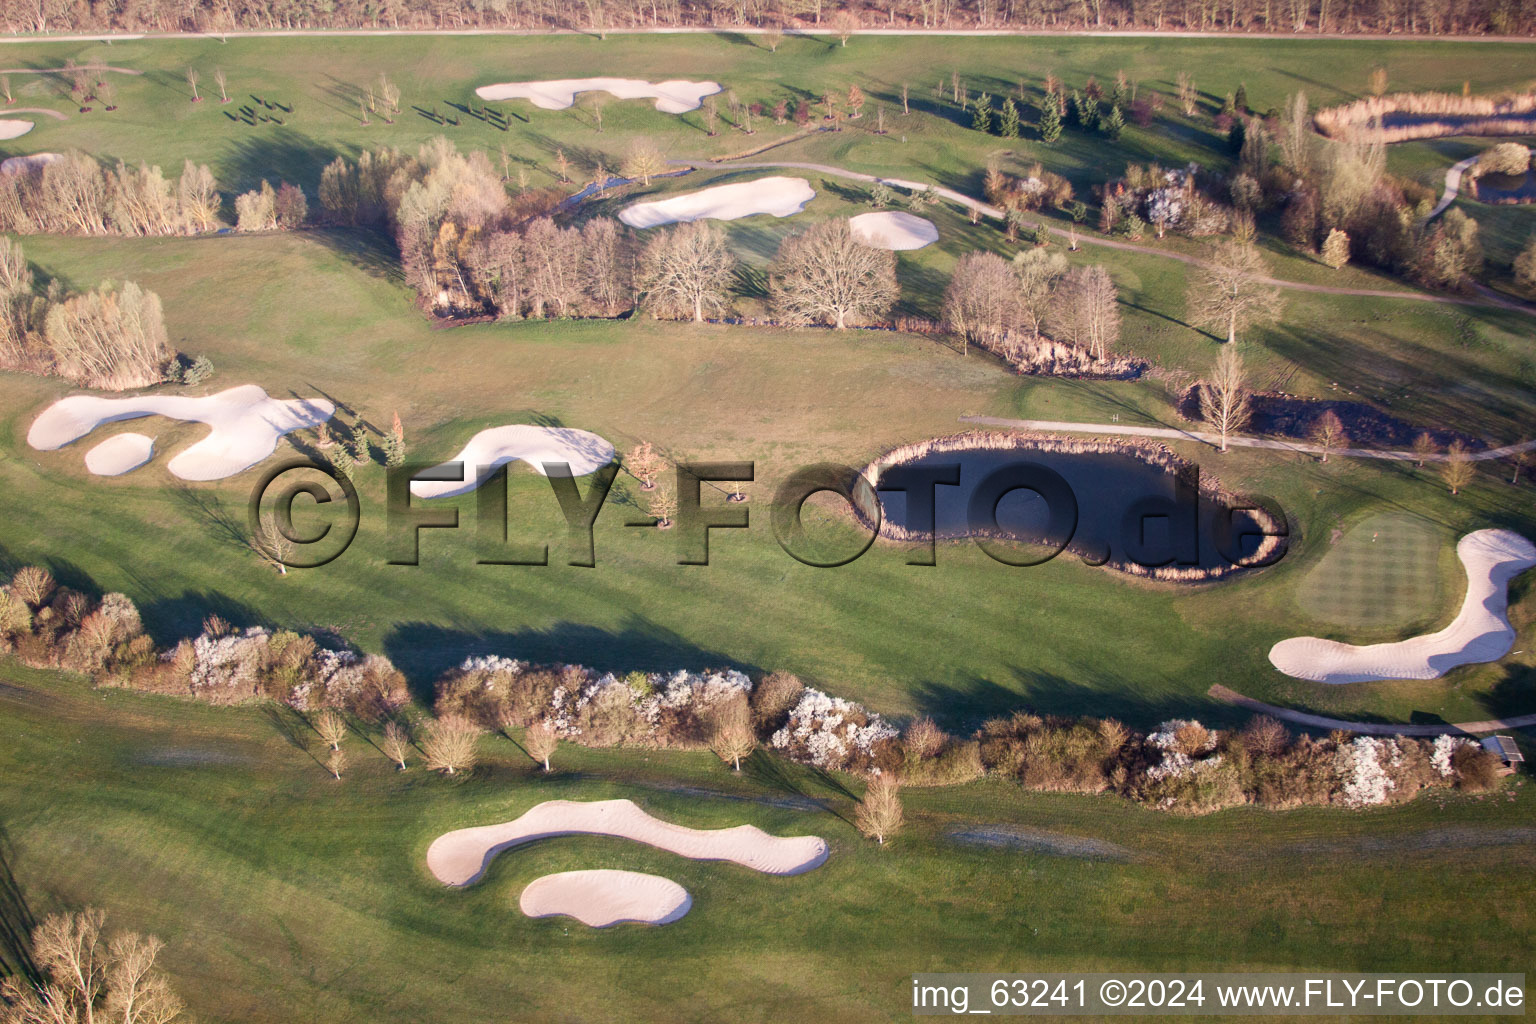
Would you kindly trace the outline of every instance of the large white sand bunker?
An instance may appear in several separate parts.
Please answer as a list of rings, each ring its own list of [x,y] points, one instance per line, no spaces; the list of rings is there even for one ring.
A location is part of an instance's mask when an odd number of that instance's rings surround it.
[[[84,459],[87,470],[93,474],[104,476],[117,476],[136,468],[149,460],[153,453],[153,438],[140,433],[128,432],[107,439],[88,451]]]
[[[1290,638],[1274,645],[1269,658],[1279,670],[1293,677],[1332,684],[1401,679],[1433,679],[1460,665],[1497,661],[1509,652],[1517,635],[1507,620],[1507,584],[1513,578],[1536,564],[1536,546],[1523,536],[1506,530],[1488,529],[1466,534],[1457,545],[1457,553],[1467,572],[1469,586],[1461,609],[1452,623],[1440,631],[1394,643],[1355,646],[1314,637]]]
[[[538,474],[547,475],[544,463],[568,463],[572,476],[585,476],[612,462],[616,451],[611,443],[591,432],[572,428],[523,425],[507,425],[477,432],[453,459],[436,468],[444,469],[451,463],[463,463],[462,478],[448,481],[414,480],[411,485],[413,495],[422,498],[450,497],[474,491],[499,467],[513,461],[526,461]]]
[[[566,914],[593,928],[603,928],[622,923],[667,924],[685,917],[691,907],[691,896],[684,887],[669,879],[651,874],[622,870],[601,869],[563,872],[540,877],[525,887],[518,902],[523,913],[533,919]]]
[[[722,88],[718,82],[672,80],[656,83],[633,79],[598,77],[593,78],[495,84],[476,88],[476,95],[482,99],[492,101],[527,99],[539,108],[553,110],[569,108],[573,105],[577,94],[590,91],[605,91],[620,99],[655,98],[655,109],[661,112],[679,114],[699,108],[704,96],[719,93]]]
[[[589,802],[557,800],[540,803],[512,822],[456,830],[436,838],[427,851],[428,868],[438,880],[449,886],[465,886],[479,879],[494,857],[501,851],[530,841],[566,835],[600,835],[629,839],[695,860],[725,860],[772,875],[795,875],[821,865],[827,857],[826,842],[817,836],[774,837],[751,825],[713,830],[698,830],[666,822],[651,816],[631,801],[620,799]]]
[[[14,139],[30,132],[34,126],[34,122],[26,120],[14,119],[0,119],[0,140]]]
[[[43,152],[34,154],[11,157],[0,162],[0,173],[13,175],[37,171],[62,158],[60,154],[52,152]]]
[[[281,437],[290,431],[315,426],[328,420],[334,412],[333,403],[320,399],[272,400],[259,385],[244,385],[203,397],[148,395],[119,398],[105,398],[81,395],[60,399],[36,418],[28,434],[28,443],[37,450],[56,450],[88,434],[99,425],[153,415],[206,424],[212,428],[208,434],[171,459],[167,467],[172,474],[184,480],[201,481],[221,479],[248,469],[271,455]]]
[[[937,241],[939,236],[937,228],[931,221],[906,212],[883,211],[863,214],[850,218],[850,227],[855,238],[870,246],[892,250],[913,250],[922,248]]]
[[[799,213],[816,195],[806,179],[776,176],[745,182],[716,186],[662,200],[635,203],[620,212],[619,219],[629,226],[643,229],[676,222],[688,222],[702,219],[733,220],[759,214],[769,214],[781,218]]]

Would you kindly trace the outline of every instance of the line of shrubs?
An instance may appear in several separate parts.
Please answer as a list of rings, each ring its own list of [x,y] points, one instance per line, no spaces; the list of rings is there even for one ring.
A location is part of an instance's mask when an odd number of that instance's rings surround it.
[[[739,671],[604,674],[578,664],[536,665],[498,656],[472,657],[437,679],[430,735],[443,723],[461,724],[470,744],[482,731],[529,729],[587,747],[709,748],[736,762],[756,745],[821,769],[895,778],[914,786],[958,785],[990,774],[1041,791],[1115,794],[1168,812],[1201,814],[1247,803],[1276,809],[1323,804],[1351,808],[1405,802],[1427,788],[1481,791],[1498,786],[1501,761],[1471,739],[1293,735],[1275,719],[1257,716],[1243,730],[1217,731],[1190,720],[1173,720],[1144,735],[1113,719],[1044,716],[1022,711],[988,721],[968,736],[950,735],[925,716],[899,728],[872,710],[807,686],[791,673],[771,672],[754,681]],[[312,636],[255,627],[237,630],[210,616],[201,635],[162,652],[145,633],[133,602],[117,592],[97,599],[56,583],[45,569],[25,567],[0,589],[0,649],[32,665],[88,673],[96,682],[226,704],[273,699],[305,712],[336,709],[396,730],[411,700],[404,677],[385,657],[320,646]],[[473,764],[473,753],[452,763]]]

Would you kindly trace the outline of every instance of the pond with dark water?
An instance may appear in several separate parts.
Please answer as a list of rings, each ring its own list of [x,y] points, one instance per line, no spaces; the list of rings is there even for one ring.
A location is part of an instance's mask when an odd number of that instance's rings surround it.
[[[1024,448],[973,448],[953,451],[935,451],[883,468],[878,482],[879,499],[888,534],[917,541],[932,532],[939,540],[984,537],[1010,560],[1028,564],[1058,549],[1068,550],[1090,562],[1224,571],[1253,563],[1263,541],[1263,520],[1250,509],[1259,506],[1278,516],[1280,510],[1271,502],[1217,496],[1199,489],[1199,468],[1191,463],[1173,471],[1126,452],[1069,452]],[[932,512],[925,507],[931,486]]]

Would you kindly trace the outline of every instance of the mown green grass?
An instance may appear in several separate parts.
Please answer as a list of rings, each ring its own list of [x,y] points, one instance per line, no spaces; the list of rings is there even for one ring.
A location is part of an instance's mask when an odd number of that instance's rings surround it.
[[[559,530],[550,568],[476,566],[469,500],[458,534],[425,534],[421,567],[386,566],[382,472],[360,476],[366,519],[355,547],[327,568],[277,577],[245,547],[245,506],[255,473],[195,487],[171,479],[160,460],[196,435],[196,428],[151,422],[164,454],[152,465],[114,481],[87,477],[78,447],[40,454],[24,444],[34,414],[67,387],[27,377],[5,378],[7,420],[0,506],[20,528],[5,536],[9,562],[48,560],[61,574],[131,594],[162,641],[193,633],[211,608],[234,620],[328,629],[398,659],[423,694],[437,671],[475,650],[628,669],[726,663],[800,671],[824,687],[896,714],[930,712],[957,728],[1023,703],[1058,713],[1112,713],[1144,725],[1176,713],[1227,719],[1232,713],[1203,697],[1215,681],[1266,699],[1402,719],[1418,712],[1464,720],[1522,701],[1521,662],[1459,670],[1454,682],[1329,688],[1283,679],[1266,662],[1269,645],[1298,631],[1291,582],[1336,521],[1385,504],[1409,507],[1453,530],[1529,523],[1527,492],[1495,483],[1493,471],[1455,500],[1430,472],[1390,464],[1180,447],[1229,486],[1275,496],[1293,520],[1294,550],[1277,569],[1213,587],[1153,586],[1063,560],[1037,569],[1007,569],[966,545],[947,547],[936,569],[907,567],[903,553],[882,547],[842,570],[807,569],[782,552],[766,525],[773,489],[795,468],[825,459],[856,465],[898,444],[957,431],[961,414],[1170,423],[1174,379],[1131,384],[1029,380],[930,340],[882,333],[748,330],[646,322],[517,324],[431,330],[387,271],[358,267],[353,235],[314,234],[147,241],[27,239],[28,253],[45,270],[88,282],[124,269],[164,296],[174,344],[215,360],[214,388],[255,381],[274,394],[328,395],[352,418],[386,428],[398,410],[415,457],[447,459],[473,431],[498,423],[554,421],[595,431],[624,447],[644,437],[677,457],[756,460],[752,530],[716,534],[711,567],[679,566],[675,537],[626,527],[639,495],[627,482],[599,523],[597,569],[563,566]],[[1411,406],[1410,413],[1508,423],[1521,391],[1494,369],[1509,360],[1498,347],[1455,349],[1429,332],[1447,322],[1437,309],[1362,310],[1378,352],[1295,332],[1298,360],[1336,359],[1339,388]],[[1128,299],[1128,346],[1172,365],[1204,359],[1215,343],[1134,306],[1166,301],[1165,264],[1145,256],[1118,268]],[[514,473],[513,522],[551,523],[556,506],[541,478]],[[1259,379],[1292,373],[1283,353],[1250,346]],[[1382,367],[1400,359],[1401,381],[1387,393]],[[1457,359],[1467,373],[1435,377]],[[1325,299],[1304,302],[1326,319]]]
[[[1440,610],[1440,561],[1453,540],[1428,520],[1398,512],[1372,516],[1352,526],[1346,534],[1330,536],[1331,548],[1297,588],[1297,604],[1314,619],[1335,628],[1349,627],[1370,630],[1397,630],[1437,617]]]
[[[1532,956],[1526,880],[1536,861],[1511,824],[1530,819],[1530,786],[1485,799],[1449,795],[1367,813],[1234,811],[1203,819],[1180,819],[1111,798],[1032,794],[998,782],[906,794],[909,827],[884,849],[858,837],[848,823],[852,799],[841,785],[757,755],[738,777],[707,754],[560,749],[546,777],[504,737],[486,737],[475,775],[454,781],[414,766],[400,774],[359,735],[346,740],[353,766],[338,784],[315,761],[323,745],[296,717],[258,708],[208,708],[108,691],[7,665],[0,668],[0,760],[6,855],[36,915],[92,903],[110,908],[114,923],[166,937],[165,964],[199,1020],[252,1022],[357,1017],[449,1022],[494,1015],[533,1020],[886,1020],[905,1013],[913,971],[1186,970],[1520,971]],[[663,818],[699,828],[753,823],[773,833],[824,836],[832,852],[825,866],[801,877],[768,878],[731,864],[693,862],[618,840],[560,838],[503,854],[476,887],[446,891],[425,872],[425,846],[445,829],[510,819],[542,799],[628,797]],[[596,932],[567,919],[526,920],[515,906],[522,887],[545,872],[613,866],[662,874],[684,884],[695,900],[687,918],[659,930],[630,925]],[[1125,863],[956,844],[947,832],[983,823],[1110,842],[1128,851]],[[810,798],[826,808],[808,811],[771,803]]]
[[[907,794],[910,828],[885,851],[858,839],[848,823],[851,785],[758,757],[737,777],[708,755],[563,748],[545,778],[503,738],[486,739],[484,767],[460,782],[390,766],[359,737],[346,781],[329,781],[300,722],[276,709],[220,709],[105,690],[0,663],[0,813],[19,880],[38,913],[93,903],[170,941],[166,962],[200,1019],[860,1020],[901,1014],[914,970],[1190,969],[1520,970],[1530,958],[1529,843],[1491,846],[1530,818],[1528,785],[1487,801],[1453,797],[1368,813],[1228,811],[1204,820],[1175,819],[1111,798],[1030,794],[996,782]],[[1074,261],[1106,263],[1123,292],[1124,348],[1160,368],[1139,383],[1033,380],[938,340],[883,333],[727,329],[645,321],[497,324],[436,331],[413,309],[387,238],[318,229],[298,234],[151,240],[24,238],[38,275],[80,289],[127,276],[162,295],[173,345],[216,362],[207,390],[256,382],[276,396],[324,394],[376,429],[402,417],[413,458],[446,459],[478,428],[512,422],[562,422],[628,445],[643,437],[677,458],[755,460],[750,530],[715,533],[710,567],[678,566],[677,535],[627,527],[644,498],[622,477],[597,527],[597,568],[571,568],[547,483],[514,471],[509,502],[514,537],[551,539],[550,567],[476,565],[473,499],[461,499],[462,529],[423,534],[421,566],[388,566],[382,471],[360,473],[364,520],[355,546],[327,568],[278,576],[248,549],[244,513],[255,474],[188,486],[168,477],[164,460],[200,430],[153,419],[121,425],[158,435],[156,462],[119,479],[89,478],[79,462],[87,444],[37,453],[24,440],[35,414],[70,388],[54,380],[0,375],[0,564],[48,563],[64,583],[129,593],[161,643],[197,632],[204,615],[321,631],[396,659],[424,702],[435,674],[473,652],[614,668],[781,667],[893,716],[929,713],[957,732],[1012,709],[1115,715],[1139,727],[1176,715],[1235,725],[1244,717],[1205,696],[1213,682],[1287,706],[1380,720],[1464,720],[1533,710],[1535,594],[1517,580],[1510,606],[1523,653],[1437,681],[1325,687],[1279,676],[1265,657],[1275,640],[1320,628],[1295,603],[1340,529],[1381,513],[1425,517],[1444,538],[1487,525],[1536,530],[1528,487],[1509,487],[1490,464],[1454,499],[1433,472],[1406,465],[1175,445],[1232,489],[1274,497],[1290,516],[1292,551],[1276,568],[1212,587],[1151,586],[1068,560],[1010,570],[965,545],[946,545],[928,569],[883,546],[841,570],[809,569],[782,553],[766,523],[773,490],[792,469],[821,460],[857,465],[895,445],[957,431],[961,414],[1171,424],[1175,397],[1214,359],[1216,340],[1186,323],[1184,264],[1085,245]],[[324,162],[384,142],[410,148],[443,131],[410,109],[468,101],[476,84],[593,73],[719,79],[746,101],[863,87],[872,106],[848,131],[796,140],[765,156],[934,180],[976,194],[989,157],[1016,168],[1040,159],[1084,191],[1133,160],[1223,162],[1207,114],[1241,80],[1260,110],[1305,87],[1317,105],[1355,97],[1373,63],[1387,64],[1395,87],[1497,90],[1523,83],[1529,51],[1518,46],[1314,41],[914,40],[788,40],[777,55],[728,34],[679,38],[264,40],[43,44],[7,48],[8,66],[52,66],[96,56],[148,72],[115,79],[121,110],[46,121],[4,154],[77,146],[108,159],[209,162],[229,190],[284,177],[313,190]],[[1418,424],[1452,427],[1504,444],[1525,435],[1536,377],[1530,320],[1490,310],[1288,293],[1285,319],[1242,340],[1259,386],[1300,395],[1364,399]],[[775,879],[602,840],[556,840],[505,856],[477,888],[448,893],[426,875],[420,857],[441,830],[513,817],[540,799],[627,796],[681,823],[825,835],[833,859],[804,878]],[[1166,117],[1113,145],[1069,131],[1060,147],[983,138],[931,91],[955,67],[995,94],[1053,71],[1073,86],[1119,69],[1163,92],[1188,67],[1205,93],[1202,118]],[[696,115],[662,115],[643,102],[608,102],[599,135],[588,98],[573,112],[499,104],[531,118],[503,134],[467,118],[448,137],[528,165],[534,187],[549,184],[556,148],[587,173],[645,133],[679,157],[724,155],[789,129],[706,137]],[[593,932],[567,921],[528,922],[515,908],[521,886],[546,871],[607,866],[657,871],[686,885],[696,906],[678,925]],[[899,258],[906,311],[934,316],[951,266],[970,248],[1006,249],[997,231],[939,208],[940,245]],[[944,833],[981,822],[1105,839],[1133,851],[1127,864],[962,847]],[[284,128],[235,126],[215,100],[188,103],[182,70],[228,70],[233,90],[297,105]],[[407,112],[393,125],[359,125],[354,92],[382,70],[402,85]],[[1356,267],[1336,273],[1270,244],[1276,274],[1297,281],[1408,290]],[[797,219],[735,222],[731,244],[758,269]],[[818,194],[805,219],[856,212],[862,197],[851,183],[806,171]],[[590,209],[745,176],[722,167],[611,198]],[[1454,561],[1439,560],[1439,601],[1415,627],[1448,621],[1462,582]],[[1454,148],[1427,145],[1393,151],[1404,173],[1444,171]],[[19,103],[67,109],[53,79],[12,76]],[[799,795],[823,801],[825,812],[758,802]],[[906,79],[915,109],[900,118],[895,97]],[[868,132],[883,101],[891,134]],[[1426,830],[1465,830],[1430,849]]]

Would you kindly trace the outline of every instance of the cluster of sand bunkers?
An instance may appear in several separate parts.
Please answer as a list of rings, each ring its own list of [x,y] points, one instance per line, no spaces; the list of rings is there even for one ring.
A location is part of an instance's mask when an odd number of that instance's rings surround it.
[[[26,437],[31,448],[44,451],[62,449],[106,424],[151,416],[205,424],[210,432],[171,459],[166,468],[172,475],[187,481],[215,481],[246,471],[272,455],[284,434],[326,423],[336,411],[333,403],[323,399],[273,399],[258,385],[250,384],[202,397],[147,395],[112,398],[83,395],[69,396],[50,405],[33,423]],[[452,481],[416,481],[412,492],[422,498],[453,496],[473,491],[500,466],[521,459],[542,475],[546,463],[564,463],[574,477],[588,475],[615,459],[615,447],[596,434],[572,428],[510,424],[477,432],[451,462],[463,464],[464,479]],[[144,465],[154,454],[154,437],[127,431],[108,438],[87,451],[83,460],[91,474],[116,477]]]
[[[628,799],[587,802],[559,800],[542,802],[512,821],[451,831],[436,838],[425,855],[428,869],[438,881],[455,888],[478,882],[499,852],[530,842],[569,835],[607,836],[631,840],[693,860],[731,862],[767,875],[794,876],[819,867],[829,855],[825,840],[815,836],[775,837],[749,824],[717,830],[697,830],[655,818]],[[691,895],[678,883],[657,875],[622,870],[602,869],[565,872],[542,876],[524,888],[519,906],[528,917],[568,915],[596,929],[627,922],[659,925],[678,920],[691,909]]]
[[[1509,530],[1478,530],[1463,537],[1456,548],[1468,578],[1466,597],[1456,619],[1441,631],[1392,643],[1356,646],[1317,637],[1295,637],[1276,643],[1268,655],[1275,668],[1292,677],[1330,684],[1399,679],[1434,679],[1461,665],[1500,660],[1512,648],[1516,635],[1507,618],[1508,581],[1536,564],[1536,544]],[[56,401],[35,418],[26,437],[31,448],[42,451],[58,450],[87,436],[103,425],[152,416],[207,425],[209,432],[170,459],[166,469],[174,476],[187,481],[218,481],[249,469],[271,456],[283,435],[326,423],[336,411],[333,402],[317,398],[274,399],[253,383],[198,397],[150,394],[115,398],[76,394]],[[589,475],[616,459],[615,447],[600,435],[574,428],[515,424],[489,428],[476,433],[437,474],[451,479],[416,479],[411,485],[413,495],[423,499],[451,497],[473,492],[501,466],[520,460],[542,475],[562,464],[573,477]],[[87,471],[100,476],[119,476],[146,464],[155,454],[155,437],[126,431],[100,441],[83,455]]]
[[[659,200],[637,202],[620,211],[619,219],[629,226],[645,229],[673,223],[710,219],[728,221],[761,214],[784,218],[801,212],[816,195],[806,178],[771,176],[749,181],[716,186]],[[913,214],[896,211],[878,211],[849,218],[853,234],[867,245],[893,250],[912,250],[924,247],[938,240],[938,230],[931,221]]]
[[[668,224],[708,219],[727,221],[763,214],[781,218],[799,214],[816,194],[807,180],[795,177],[770,176],[750,181],[717,186],[664,199],[634,203],[619,213],[619,220],[632,227],[646,229]],[[555,110],[571,108],[580,93],[604,91],[620,99],[654,98],[656,110],[677,115],[699,108],[704,97],[722,92],[721,84],[711,81],[667,81],[656,83],[633,79],[596,77],[590,78],[491,84],[476,89],[477,97],[489,101],[524,99],[543,109]],[[895,250],[917,250],[938,240],[938,231],[930,221],[912,214],[892,211],[865,214],[850,218],[853,231],[865,244]]]

